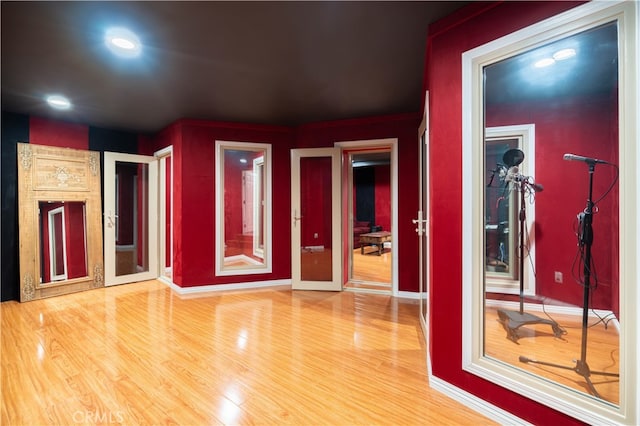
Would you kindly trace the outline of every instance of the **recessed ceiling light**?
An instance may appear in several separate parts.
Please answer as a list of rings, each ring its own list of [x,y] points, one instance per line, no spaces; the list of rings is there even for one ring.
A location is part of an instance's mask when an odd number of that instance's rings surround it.
[[[110,50],[117,55],[123,57],[137,57],[141,52],[142,46],[138,37],[131,31],[125,28],[119,27],[114,27],[107,30],[105,34],[105,43]]]
[[[553,58],[557,61],[568,59],[576,55],[576,53],[575,49],[570,48],[566,48],[558,51],[553,54]]]
[[[550,66],[554,64],[555,62],[556,61],[552,58],[544,58],[540,60],[539,60],[533,64],[537,68],[542,68]]]
[[[60,95],[51,95],[46,97],[46,102],[53,108],[63,110],[67,110],[71,108],[71,103],[68,98]]]

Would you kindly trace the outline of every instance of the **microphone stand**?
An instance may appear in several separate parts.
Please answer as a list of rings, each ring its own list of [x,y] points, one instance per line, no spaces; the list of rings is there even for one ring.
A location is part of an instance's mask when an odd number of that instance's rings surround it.
[[[519,337],[518,330],[522,325],[543,324],[547,324],[551,326],[554,333],[555,337],[561,337],[565,332],[554,320],[541,318],[529,313],[524,312],[524,235],[526,231],[526,215],[525,192],[530,184],[527,177],[518,176],[515,180],[519,183],[520,199],[519,222],[520,231],[519,254],[519,311],[497,309],[499,320],[507,332],[507,338],[517,344]]]
[[[570,370],[572,370],[584,378],[591,394],[600,399],[601,397],[594,386],[590,378],[592,374],[611,377],[619,377],[620,374],[600,371],[591,371],[587,363],[587,343],[589,302],[591,269],[591,252],[593,240],[592,219],[593,221],[593,204],[592,200],[593,184],[593,178],[596,161],[587,161],[589,168],[589,190],[586,208],[584,212],[582,234],[580,241],[585,247],[585,253],[583,265],[583,272],[584,276],[583,291],[582,335],[581,342],[581,355],[580,359],[575,361],[576,366],[567,366],[535,360],[524,356],[519,356],[519,361],[525,363],[537,364]]]

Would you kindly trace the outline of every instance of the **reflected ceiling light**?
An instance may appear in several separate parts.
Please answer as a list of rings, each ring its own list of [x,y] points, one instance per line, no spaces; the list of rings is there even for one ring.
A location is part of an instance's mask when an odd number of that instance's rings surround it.
[[[544,58],[540,60],[539,60],[533,64],[537,68],[542,68],[550,66],[554,64],[555,62],[556,61],[552,58]]]
[[[50,95],[46,97],[46,102],[53,108],[61,110],[67,110],[71,108],[71,103],[68,98],[60,95]]]
[[[576,53],[575,49],[570,48],[566,48],[558,51],[553,54],[553,59],[557,61],[568,59],[576,55]]]
[[[105,36],[105,43],[110,50],[117,55],[123,57],[137,57],[141,52],[142,46],[138,37],[131,31],[125,28],[117,27],[107,29]]]
[[[239,161],[241,162],[239,163],[245,164],[247,163],[247,159],[243,158],[242,157]]]

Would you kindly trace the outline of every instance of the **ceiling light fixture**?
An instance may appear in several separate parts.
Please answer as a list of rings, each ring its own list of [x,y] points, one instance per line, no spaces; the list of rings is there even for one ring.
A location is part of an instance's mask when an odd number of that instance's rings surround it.
[[[540,60],[539,60],[533,64],[537,68],[542,68],[550,66],[554,64],[555,62],[556,61],[552,58],[544,58]]]
[[[114,27],[107,30],[105,34],[105,42],[108,48],[115,54],[122,57],[128,57],[130,58],[139,56],[142,50],[142,46],[138,37],[131,31],[125,28],[119,27]]]
[[[60,95],[50,95],[46,97],[46,102],[53,108],[61,110],[67,110],[71,108],[71,103],[68,98]]]
[[[575,56],[577,54],[576,53],[575,49],[570,48],[566,48],[558,51],[553,54],[553,59],[557,61],[568,59]]]

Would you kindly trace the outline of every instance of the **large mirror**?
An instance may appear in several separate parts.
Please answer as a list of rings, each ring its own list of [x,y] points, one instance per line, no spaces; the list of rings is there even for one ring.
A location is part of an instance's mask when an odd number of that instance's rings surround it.
[[[94,152],[18,143],[18,178],[20,257],[20,301],[26,301],[104,286],[102,249],[99,153]]]
[[[270,144],[216,141],[216,275],[235,275],[265,273],[271,272],[271,149]]]
[[[41,267],[40,280],[42,284],[58,282],[87,276],[85,203],[76,201],[67,202],[59,201],[39,201],[40,269]]]
[[[635,55],[636,4],[588,4],[464,54],[465,104],[472,113],[465,122],[464,160],[465,224],[471,232],[465,236],[465,323],[464,368],[592,424],[636,418],[634,366],[636,362],[634,329],[637,323],[636,307],[630,303],[637,294],[633,262],[624,261],[623,251],[637,252],[637,240],[619,230],[636,228],[637,216],[624,210],[626,194],[638,195],[633,160],[637,152],[636,141],[623,135],[638,134],[633,109],[637,105]]]
[[[149,175],[149,164],[123,161],[115,161],[115,213],[114,217],[115,239],[115,277],[136,274],[142,272],[148,272],[150,268],[149,237],[149,224],[147,219],[149,208],[149,193],[148,189]]]

